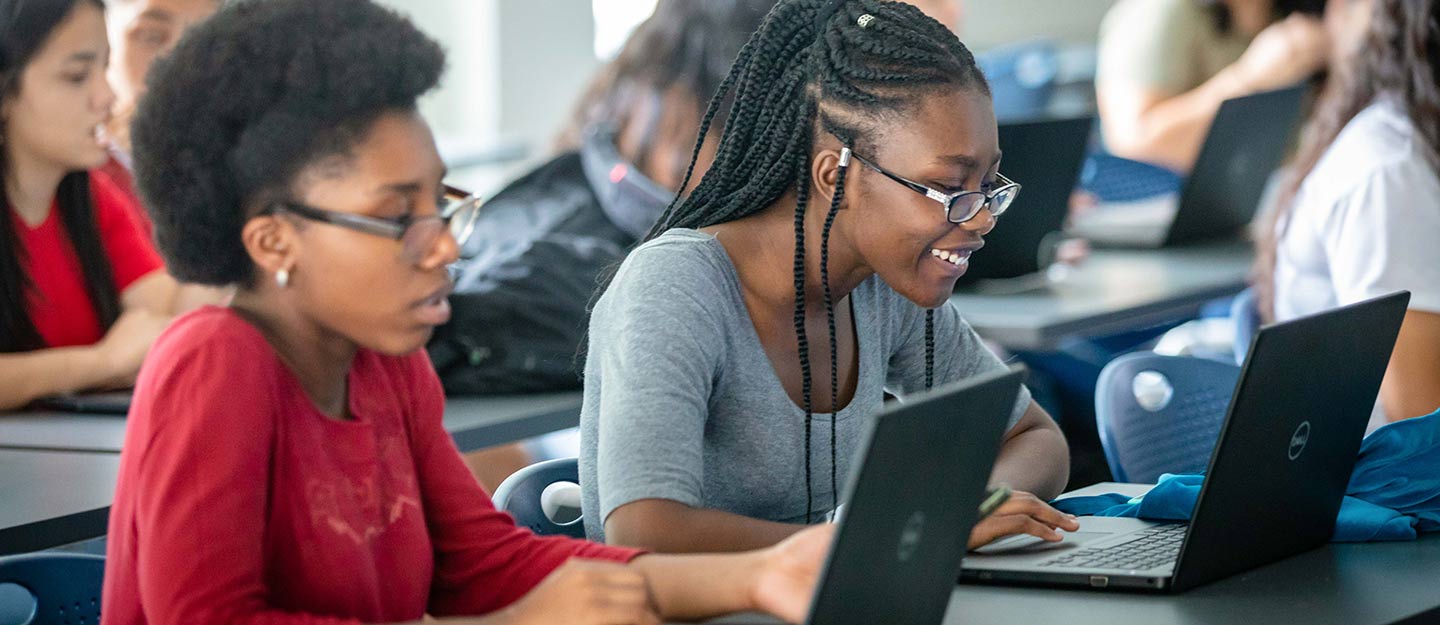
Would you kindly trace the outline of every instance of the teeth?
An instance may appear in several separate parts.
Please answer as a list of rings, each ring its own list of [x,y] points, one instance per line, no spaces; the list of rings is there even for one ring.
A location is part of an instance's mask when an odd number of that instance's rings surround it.
[[[932,249],[931,254],[935,257],[950,263],[956,266],[960,266],[968,263],[968,256],[937,249]]]

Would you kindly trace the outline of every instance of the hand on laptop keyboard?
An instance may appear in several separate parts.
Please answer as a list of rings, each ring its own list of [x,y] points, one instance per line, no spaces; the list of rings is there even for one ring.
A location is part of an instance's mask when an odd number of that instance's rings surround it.
[[[1062,537],[1057,530],[1076,531],[1080,527],[1075,517],[1058,511],[1030,493],[1014,491],[1007,502],[1003,504],[990,516],[979,522],[972,531],[969,542],[969,549],[976,549],[1001,537],[1020,534],[1031,535],[1050,542],[1062,541]]]

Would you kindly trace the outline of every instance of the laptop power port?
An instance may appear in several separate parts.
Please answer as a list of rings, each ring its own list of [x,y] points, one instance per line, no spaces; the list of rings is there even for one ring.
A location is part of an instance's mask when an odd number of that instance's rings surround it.
[[[1089,579],[1089,585],[1095,588],[1104,588],[1108,586],[1110,580],[1108,576],[1100,575],[1092,575]]]

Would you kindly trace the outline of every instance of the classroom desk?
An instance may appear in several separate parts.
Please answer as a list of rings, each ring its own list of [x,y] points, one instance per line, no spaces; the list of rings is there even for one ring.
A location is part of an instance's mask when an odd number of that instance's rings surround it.
[[[1243,241],[1224,241],[1202,245],[1151,250],[1095,250],[1082,266],[1073,269],[1065,280],[1057,283],[1029,280],[982,283],[958,291],[950,300],[982,337],[1014,350],[1051,350],[1069,336],[1096,336],[1185,319],[1196,314],[1204,303],[1242,291],[1253,259],[1251,244]]]
[[[565,429],[578,425],[582,393],[575,391],[549,394],[452,398],[446,401],[444,424],[462,451],[472,451]],[[125,430],[125,418],[121,415],[101,415],[55,412],[23,412],[0,415],[0,449],[16,449],[118,453],[121,449]]]
[[[117,475],[119,456],[125,433],[125,416],[32,412],[0,415],[0,556],[54,547],[105,535]],[[444,424],[462,451],[471,451],[577,426],[581,401],[580,391],[537,395],[458,398],[447,400]]]
[[[1429,535],[1412,542],[1363,543],[1333,543],[1272,564],[1175,595],[1166,595],[1045,588],[1028,588],[962,584],[953,593],[944,625],[1063,622],[1069,625],[1287,623],[1361,625],[1440,621],[1440,535]],[[1135,495],[1149,489],[1147,485],[1102,483],[1066,494],[1072,496],[1117,492]]]
[[[119,455],[111,453],[73,453],[45,451],[0,450],[0,556],[26,552],[77,542],[104,534],[118,472]]]

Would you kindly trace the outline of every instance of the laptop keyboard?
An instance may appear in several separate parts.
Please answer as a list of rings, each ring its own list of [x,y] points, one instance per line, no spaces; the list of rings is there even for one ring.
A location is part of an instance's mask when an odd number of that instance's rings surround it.
[[[1187,524],[1169,524],[1136,532],[1131,535],[1135,540],[1101,548],[1082,548],[1040,564],[1046,567],[1064,567],[1145,570],[1173,562],[1177,556],[1188,529]]]

